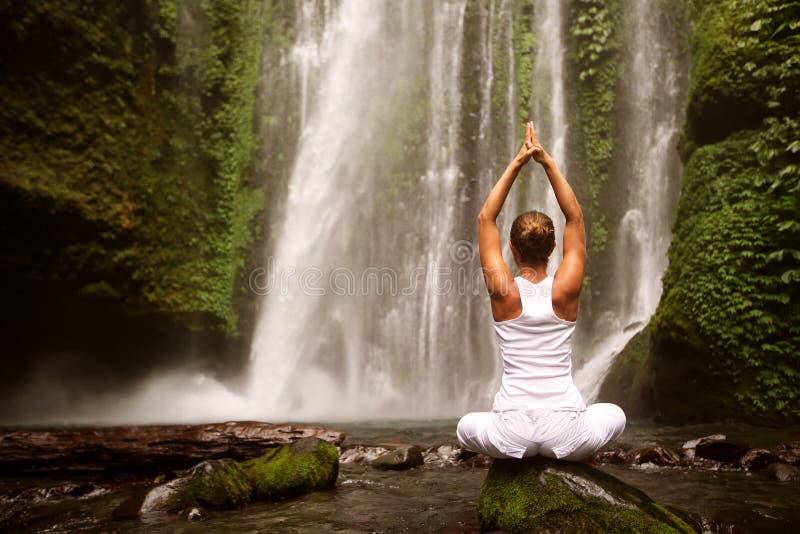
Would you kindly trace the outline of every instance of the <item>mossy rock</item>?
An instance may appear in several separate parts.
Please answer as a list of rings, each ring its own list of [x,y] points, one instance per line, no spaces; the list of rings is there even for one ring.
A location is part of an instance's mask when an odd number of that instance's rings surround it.
[[[312,491],[332,489],[338,476],[339,456],[335,446],[317,438],[307,438],[276,450],[271,454],[246,461],[241,464],[253,489],[253,498],[257,500],[277,500]]]
[[[481,529],[485,531],[500,530],[512,533],[523,533],[551,531],[600,533],[629,532],[652,533],[689,533],[694,531],[690,526],[665,508],[655,503],[641,491],[607,474],[583,464],[552,460],[540,457],[518,460],[495,460],[484,482],[478,501],[478,513]]]
[[[170,509],[175,512],[193,505],[197,505],[212,509],[228,509],[240,507],[250,501],[251,489],[246,476],[240,464],[227,458],[223,460],[210,460],[202,462],[190,470],[195,472],[186,485],[169,499]]]
[[[192,506],[200,506],[210,509],[232,509],[239,508],[252,501],[265,500],[279,500],[312,491],[333,489],[338,476],[339,456],[335,446],[318,438],[304,438],[290,445],[273,449],[263,456],[242,462],[229,459],[205,460],[187,471],[185,475],[154,488],[147,494],[141,508],[142,513],[165,511],[177,512]]]
[[[211,509],[228,509],[239,508],[250,501],[252,490],[246,476],[239,463],[229,459],[215,459],[201,462],[190,469],[182,476],[154,488],[146,495],[141,507],[141,513],[168,511],[179,511],[190,506],[200,506]]]

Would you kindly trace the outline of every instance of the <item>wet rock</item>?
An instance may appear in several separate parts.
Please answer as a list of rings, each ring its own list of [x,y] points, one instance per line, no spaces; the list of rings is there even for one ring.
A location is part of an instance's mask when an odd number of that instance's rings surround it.
[[[78,483],[68,482],[59,485],[44,487],[34,487],[24,490],[15,496],[13,500],[32,504],[40,502],[50,502],[57,501],[69,498],[77,498],[85,496],[94,492],[103,491],[89,483]]]
[[[455,445],[448,444],[444,444],[430,447],[423,452],[424,464],[443,465],[451,465],[457,463],[457,459],[461,452],[461,448]]]
[[[476,454],[476,455],[466,460],[460,462],[460,465],[471,468],[486,468],[491,466],[494,460],[493,458],[482,454]]]
[[[614,450],[600,451],[594,454],[593,457],[594,461],[601,464],[613,464],[618,465],[631,463],[631,459],[627,451],[620,449],[616,449]]]
[[[746,446],[728,440],[723,436],[721,439],[717,436],[704,438],[699,440],[695,447],[695,457],[705,458],[721,462],[733,462],[737,460],[748,450]]]
[[[373,460],[370,465],[375,468],[387,470],[404,470],[424,464],[424,460],[421,449],[416,446],[404,446],[388,452]]]
[[[782,482],[793,482],[800,481],[800,468],[786,463],[775,462],[768,465],[766,468],[765,472],[769,477]]]
[[[673,513],[655,503],[641,491],[607,474],[581,463],[573,463],[534,457],[520,460],[495,460],[484,482],[478,501],[478,515],[482,531],[503,530],[511,533],[530,532],[694,532],[692,528]]]
[[[178,511],[189,505],[197,504],[216,509],[240,507],[250,501],[251,487],[241,465],[230,459],[205,460],[192,468],[183,476],[156,487],[149,491],[142,504],[141,513],[146,514],[151,512]]]
[[[188,510],[187,515],[187,519],[190,521],[201,521],[206,519],[206,514],[199,508],[195,507]]]
[[[175,512],[193,507],[202,507],[210,509],[225,509],[238,508],[253,500],[279,500],[311,491],[331,489],[335,484],[339,468],[338,452],[335,446],[317,438],[305,438],[290,445],[272,449],[263,456],[242,462],[229,459],[207,460],[195,466],[182,476],[151,489],[146,496],[141,508],[141,513],[168,511]]]
[[[742,456],[739,461],[739,465],[744,469],[750,471],[760,470],[765,468],[770,464],[775,462],[779,459],[770,451],[765,449],[751,449]]]
[[[112,519],[121,520],[133,519],[138,518],[143,503],[148,493],[147,491],[140,491],[135,494],[125,499],[112,510]]]
[[[464,448],[459,448],[455,455],[455,461],[465,461],[470,459],[478,455],[476,452],[468,450]]]
[[[800,465],[800,441],[795,441],[787,444],[781,445],[772,450],[773,452],[778,459],[782,462],[793,465]]]
[[[306,437],[317,437],[338,446],[344,440],[345,434],[339,431],[313,426],[284,424],[278,425],[259,422],[244,421],[198,425],[153,425],[63,429],[47,431],[0,431],[0,470],[6,474],[21,473],[44,473],[96,471],[102,472],[125,471],[140,473],[161,473],[174,469],[186,469],[203,460],[227,457],[239,460],[257,457],[265,453],[267,449],[290,444]]]
[[[682,447],[684,449],[695,449],[698,444],[702,441],[709,441],[726,440],[727,436],[723,434],[715,434],[706,436],[685,442]]]
[[[371,462],[389,450],[387,448],[376,446],[356,445],[352,445],[343,449],[340,454],[340,463],[359,463],[364,461]]]
[[[715,434],[687,441],[683,444],[681,453],[684,459],[688,462],[690,462],[694,460],[696,453],[696,446],[703,440],[707,440],[711,441],[718,440],[726,440],[727,436],[723,434]]]
[[[651,463],[660,466],[673,466],[679,464],[680,457],[672,451],[663,447],[658,446],[633,450],[629,456],[632,462],[638,464]]]

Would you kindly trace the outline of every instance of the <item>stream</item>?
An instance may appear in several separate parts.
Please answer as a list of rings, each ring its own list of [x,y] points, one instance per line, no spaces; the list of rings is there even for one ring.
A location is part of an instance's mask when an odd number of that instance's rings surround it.
[[[488,468],[429,463],[419,468],[399,472],[375,470],[364,463],[343,463],[334,491],[314,493],[283,502],[252,504],[241,510],[229,512],[206,512],[203,521],[189,521],[183,516],[161,514],[136,518],[114,519],[115,511],[123,502],[144,492],[152,481],[129,475],[99,480],[72,476],[68,479],[46,478],[0,478],[0,530],[7,532],[331,532],[477,532],[478,526],[475,503]],[[641,489],[660,504],[678,507],[702,519],[704,527],[711,532],[797,532],[800,528],[800,493],[797,482],[778,482],[758,472],[749,473],[738,469],[701,470],[645,464],[636,466],[600,465],[601,469]],[[632,423],[618,444],[624,448],[661,445],[675,449],[688,439],[721,432],[733,440],[753,446],[768,447],[799,439],[799,428],[770,429],[731,424],[697,425],[679,427]],[[382,446],[417,444],[424,448],[455,443],[455,419],[421,421],[376,421],[331,425],[348,432],[343,448],[356,444]],[[68,481],[76,485],[93,484],[85,495],[65,498],[45,497],[41,491],[35,500],[12,499],[25,488],[58,486]]]

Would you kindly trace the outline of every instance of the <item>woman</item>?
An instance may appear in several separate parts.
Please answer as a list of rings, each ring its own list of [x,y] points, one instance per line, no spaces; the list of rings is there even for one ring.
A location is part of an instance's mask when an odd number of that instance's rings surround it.
[[[586,256],[584,223],[581,210],[573,191],[537,138],[533,123],[526,124],[525,143],[487,197],[478,217],[480,258],[490,299],[494,325],[503,359],[502,383],[495,397],[492,411],[466,414],[459,422],[457,432],[459,441],[464,448],[498,458],[519,458],[537,455],[568,460],[582,460],[622,433],[626,422],[625,413],[614,404],[594,404],[587,407],[571,377],[571,341],[577,317]],[[563,242],[563,260],[554,276],[548,276],[546,270],[548,259],[555,246],[555,235],[552,220],[547,215],[535,211],[523,213],[512,223],[510,246],[520,274],[515,279],[502,257],[501,242],[496,219],[521,168],[532,159],[543,166],[566,220]]]

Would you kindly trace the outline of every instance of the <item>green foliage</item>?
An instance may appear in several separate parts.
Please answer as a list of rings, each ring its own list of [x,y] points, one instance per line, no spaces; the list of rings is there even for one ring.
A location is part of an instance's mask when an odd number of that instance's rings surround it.
[[[800,342],[800,296],[797,285],[792,283],[800,258],[793,253],[797,242],[797,230],[789,216],[797,216],[796,195],[775,195],[777,188],[797,189],[796,175],[793,184],[776,177],[776,170],[785,167],[780,155],[770,159],[764,155],[776,148],[786,147],[786,131],[779,132],[793,121],[774,124],[774,136],[756,131],[741,132],[720,143],[703,146],[692,154],[685,171],[683,192],[677,214],[674,239],[669,252],[670,266],[664,277],[664,296],[656,318],[657,328],[668,329],[687,320],[681,327],[696,331],[705,344],[709,359],[709,368],[720,380],[715,382],[731,384],[742,411],[753,416],[800,416],[800,375],[798,357]]]
[[[0,2],[5,22],[4,44],[0,59],[5,74],[0,90],[4,105],[0,113],[0,186],[30,205],[44,225],[68,214],[84,222],[85,232],[69,236],[73,241],[51,243],[47,263],[35,264],[29,276],[80,284],[83,295],[94,295],[103,283],[131,309],[165,312],[194,327],[212,327],[235,335],[237,318],[231,303],[236,278],[251,239],[248,223],[263,204],[262,195],[247,185],[255,142],[253,121],[265,1],[181,3],[177,0],[140,0],[128,2]]]
[[[522,2],[514,2],[513,29],[513,41],[516,72],[517,102],[518,107],[517,116],[517,138],[522,138],[525,130],[524,126],[533,112],[534,97],[533,84],[533,77],[536,55],[536,36],[534,30],[534,9],[532,0],[526,0]]]
[[[589,186],[588,219],[592,221],[589,237],[589,250],[596,253],[605,250],[608,237],[605,219],[600,208],[600,196],[603,186],[607,182],[614,149],[614,122],[616,87],[619,74],[619,46],[620,8],[617,0],[573,0],[570,6],[570,27],[572,55],[578,70],[578,100],[584,145],[585,169]]]
[[[800,2],[781,0],[725,0],[720,2],[693,2],[693,12],[696,26],[692,40],[693,60],[687,110],[687,128],[684,151],[689,152],[697,145],[721,140],[734,131],[759,127],[765,115],[797,115],[800,103]]]
[[[695,403],[723,406],[731,412],[723,414],[761,421],[775,421],[800,418],[800,296],[797,283],[800,279],[800,217],[798,213],[800,129],[797,113],[800,101],[800,2],[741,0],[727,0],[713,3],[696,1],[692,4],[695,26],[692,41],[693,63],[683,150],[688,156],[669,255],[670,265],[664,277],[664,293],[654,323],[656,339],[672,339],[672,351],[680,344],[703,361],[702,373],[709,374],[709,386],[696,396]],[[669,369],[674,357],[656,350],[654,366],[665,373],[680,376]]]

